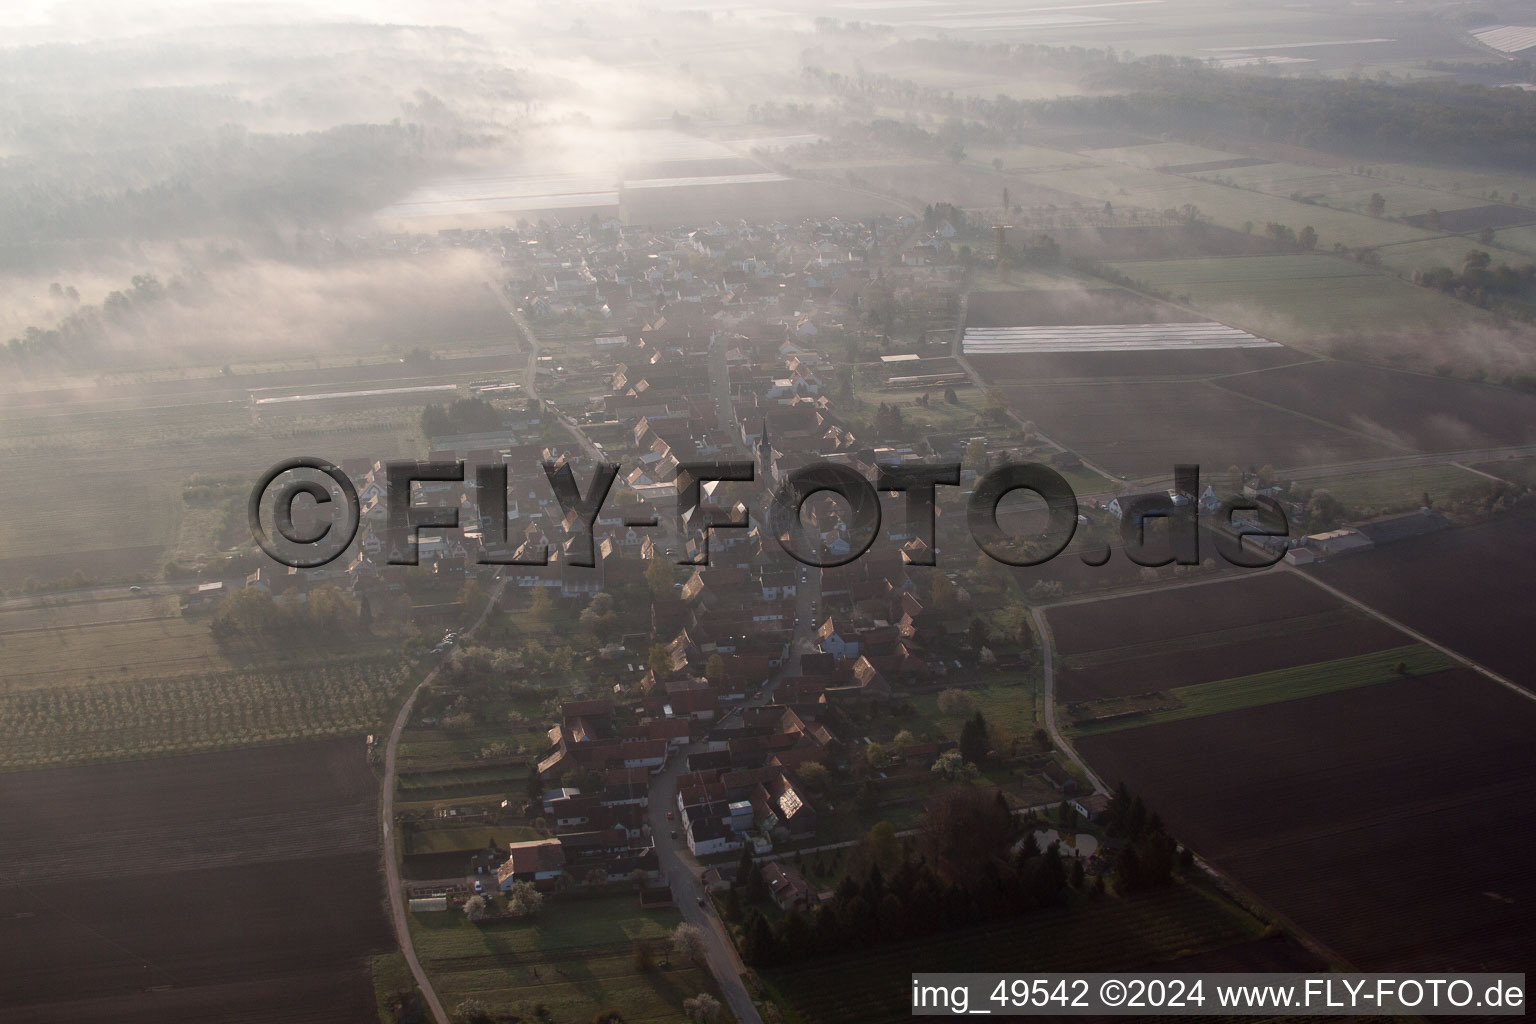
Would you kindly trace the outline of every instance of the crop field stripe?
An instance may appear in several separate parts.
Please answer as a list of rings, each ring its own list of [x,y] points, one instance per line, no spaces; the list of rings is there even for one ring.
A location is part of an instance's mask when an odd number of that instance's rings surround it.
[[[1357,613],[1346,608],[1326,610],[1306,615],[1170,637],[1165,639],[1115,647],[1100,648],[1079,654],[1062,656],[1063,667],[1075,669],[1093,667],[1140,660],[1150,655],[1236,646],[1247,641],[1289,634],[1315,632],[1344,622]]]
[[[1433,640],[1426,635],[1387,615],[1310,574],[1286,566],[1286,571],[1290,571],[1323,590],[1408,635],[1425,645],[1439,651],[1466,667],[1528,700],[1536,701],[1536,694],[1467,656]]]
[[[1422,675],[1453,667],[1452,658],[1421,643],[1337,660],[1172,689],[1170,693],[1184,706],[1130,718],[1119,718],[1098,726],[1088,721],[1074,730],[1080,735],[1115,731],[1261,706],[1392,681],[1402,676],[1396,665],[1403,663],[1409,674]]]

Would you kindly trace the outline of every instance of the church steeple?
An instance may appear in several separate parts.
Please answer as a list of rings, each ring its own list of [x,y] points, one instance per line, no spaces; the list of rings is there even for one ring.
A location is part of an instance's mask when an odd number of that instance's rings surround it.
[[[761,478],[771,481],[775,478],[776,461],[770,438],[766,417],[763,417],[760,438],[757,448],[757,455],[758,471]]]

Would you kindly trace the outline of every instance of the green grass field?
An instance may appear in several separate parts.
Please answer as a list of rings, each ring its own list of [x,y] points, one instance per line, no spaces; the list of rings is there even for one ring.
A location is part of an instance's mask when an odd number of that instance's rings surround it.
[[[1393,681],[1404,674],[1397,666],[1404,665],[1408,675],[1424,675],[1452,667],[1454,663],[1448,656],[1424,645],[1415,644],[1352,657],[1172,689],[1167,694],[1180,706],[1097,722],[1085,722],[1070,730],[1077,735],[1097,734],[1244,709]]]
[[[1133,899],[1108,898],[1035,913],[1017,920],[880,947],[862,954],[831,958],[766,973],[767,980],[804,1024],[880,1024],[911,1019],[910,976],[916,970],[939,972],[1108,971],[1132,969],[1255,938],[1261,931],[1260,922],[1190,886],[1178,885]]]
[[[1495,243],[1509,250],[1519,253],[1523,259],[1519,262],[1529,262],[1536,257],[1536,225],[1501,229],[1495,233]]]
[[[1521,458],[1481,464],[1473,467],[1481,471],[1509,481],[1536,487],[1536,457]]]
[[[404,832],[404,854],[411,855],[449,853],[500,848],[512,843],[538,840],[544,836],[535,829],[522,826],[476,826],[464,828],[431,828]]]
[[[1465,253],[1474,249],[1488,252],[1495,263],[1501,262],[1516,266],[1532,261],[1531,255],[1516,250],[1482,243],[1473,235],[1449,235],[1415,242],[1385,246],[1378,250],[1385,266],[1404,274],[1427,270],[1437,267],[1446,267],[1460,271],[1464,263]]]
[[[537,1004],[545,1005],[553,1021],[583,1024],[608,1008],[621,1010],[627,1022],[683,1022],[682,1001],[701,992],[716,993],[707,971],[673,960],[670,969],[635,970],[634,947],[641,942],[654,949],[657,963],[669,956],[669,933],[682,919],[676,909],[640,910],[636,893],[626,886],[622,892],[598,897],[568,896],[549,898],[537,920],[474,925],[460,913],[413,914],[411,927],[418,954],[449,1012],[464,999],[479,999],[495,1013],[514,1014],[531,1021]]]
[[[1267,222],[1279,222],[1298,231],[1308,224],[1318,232],[1321,246],[1330,247],[1337,242],[1353,247],[1419,239],[1429,233],[1394,221],[1307,203],[1244,188],[1230,187],[1192,178],[1120,165],[1103,165],[1097,168],[1027,174],[1028,181],[1105,201],[1157,210],[1179,209],[1187,203],[1196,206],[1203,217],[1223,227],[1240,229],[1250,221],[1259,232]]]
[[[1020,685],[990,685],[966,688],[975,709],[983,714],[990,728],[1011,736],[1028,737],[1036,726],[1036,687],[1031,680],[1023,680]],[[964,719],[939,713],[936,693],[914,695],[910,702],[917,711],[915,724],[902,721],[901,726],[910,730],[921,740],[958,740]]]
[[[1305,348],[1323,337],[1358,335],[1379,335],[1399,330],[1409,334],[1444,330],[1486,321],[1487,315],[1451,298],[1364,266],[1319,253],[1240,257],[1122,262],[1114,265],[1122,273],[1175,296],[1187,295],[1202,312],[1266,337]]]
[[[395,1024],[397,1018],[391,1001],[397,999],[402,995],[415,993],[416,987],[411,972],[403,954],[397,952],[373,956],[370,964],[378,1011],[380,1024]]]
[[[1327,490],[1350,508],[1371,508],[1384,513],[1421,507],[1423,495],[1428,492],[1433,502],[1443,501],[1456,489],[1477,483],[1485,478],[1454,465],[1433,465],[1297,481],[1303,485]]]
[[[549,748],[548,738],[543,731],[519,731],[503,727],[480,727],[454,731],[428,727],[410,726],[402,732],[398,755],[402,778],[412,773],[443,771],[471,766],[482,750],[494,743],[525,746],[531,758]],[[484,633],[477,635],[477,641],[485,639]]]

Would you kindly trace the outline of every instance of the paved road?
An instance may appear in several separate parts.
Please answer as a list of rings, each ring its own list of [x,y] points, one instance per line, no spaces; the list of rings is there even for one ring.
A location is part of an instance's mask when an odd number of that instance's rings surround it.
[[[762,1018],[740,978],[744,968],[724,924],[707,898],[700,879],[702,868],[681,840],[671,839],[671,830],[678,828],[678,822],[666,819],[669,811],[676,813],[676,778],[685,771],[687,752],[703,749],[703,742],[688,745],[675,754],[664,771],[655,776],[650,791],[649,816],[660,867],[673,892],[676,903],[685,921],[698,926],[703,932],[707,967],[739,1024],[762,1024]]]
[[[711,343],[708,359],[711,394],[716,404],[718,428],[728,432],[733,438],[737,437],[735,430],[736,421],[730,387],[730,377],[726,343],[722,341],[715,341]]]

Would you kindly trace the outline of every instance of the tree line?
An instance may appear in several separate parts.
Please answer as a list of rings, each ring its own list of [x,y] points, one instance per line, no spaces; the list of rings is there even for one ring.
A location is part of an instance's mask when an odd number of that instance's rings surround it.
[[[1019,821],[1000,792],[957,785],[930,806],[923,827],[910,845],[902,845],[884,822],[852,849],[848,869],[829,901],[808,913],[796,907],[775,924],[754,906],[769,895],[759,867],[744,850],[736,886],[726,895],[726,917],[741,923],[741,953],[747,964],[769,967],[936,934],[977,924],[1020,917],[1039,909],[1065,905],[1074,891],[1093,899],[1106,893],[1103,874],[1089,880],[1082,858],[1064,856],[1059,841],[1041,849],[1034,835],[1034,821]],[[1112,797],[1103,825],[1116,850],[1109,873],[1117,892],[1124,895],[1170,884],[1177,866],[1190,867],[1193,858],[1168,836],[1159,817],[1121,785]]]

